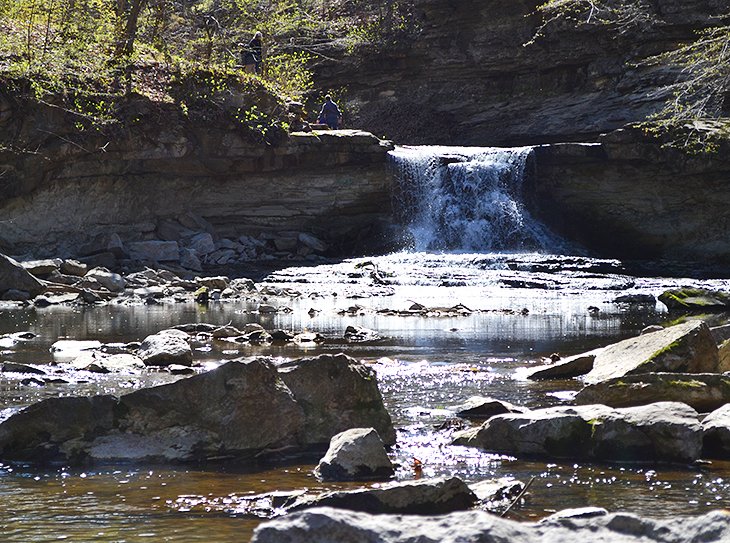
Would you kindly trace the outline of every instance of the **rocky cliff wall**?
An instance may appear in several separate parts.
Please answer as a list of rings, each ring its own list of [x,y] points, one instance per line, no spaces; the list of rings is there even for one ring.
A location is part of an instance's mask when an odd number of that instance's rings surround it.
[[[404,144],[517,145],[569,141],[592,141],[599,134],[645,118],[660,107],[665,95],[653,93],[658,87],[674,80],[676,74],[667,68],[636,65],[638,61],[692,39],[696,30],[719,23],[714,16],[728,12],[728,0],[653,0],[649,2],[658,15],[659,23],[622,32],[607,25],[553,25],[549,33],[532,45],[523,47],[532,37],[541,20],[532,13],[543,0],[414,0],[415,14],[413,24],[422,28],[415,42],[376,51],[366,46],[352,54],[343,46],[333,48],[317,69],[317,86],[341,93],[347,122]]]
[[[0,150],[0,249],[14,254],[51,255],[78,255],[80,248],[97,238],[117,233],[123,242],[170,238],[163,225],[176,224],[195,229],[195,217],[203,229],[211,227],[219,237],[236,238],[241,235],[296,238],[297,233],[313,234],[335,245],[344,238],[350,244],[390,212],[389,182],[386,171],[386,154],[392,145],[366,133],[354,131],[294,135],[277,147],[256,144],[235,127],[191,121],[171,105],[162,107],[142,100],[132,107],[140,111],[137,122],[120,129],[83,133],[74,129],[74,114],[47,104],[25,104],[22,113],[8,101],[0,109],[0,125],[5,141],[17,142]]]
[[[730,263],[730,163],[730,144],[726,141],[716,153],[695,155],[664,147],[638,130],[624,129],[605,135],[595,144],[563,144],[539,146],[535,149],[536,173],[528,189],[532,207],[540,218],[559,233],[600,255],[644,260],[649,259],[690,260],[707,263]]]

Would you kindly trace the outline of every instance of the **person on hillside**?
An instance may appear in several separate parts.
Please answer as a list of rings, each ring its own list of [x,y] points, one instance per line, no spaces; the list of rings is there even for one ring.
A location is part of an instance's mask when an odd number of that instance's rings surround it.
[[[336,103],[332,101],[331,95],[325,95],[325,101],[319,114],[318,121],[319,123],[328,125],[332,129],[336,129],[340,127],[342,119],[342,115]]]
[[[245,47],[243,53],[243,59],[244,71],[248,73],[260,74],[262,65],[262,51],[263,47],[262,40],[262,33],[257,31],[254,36]]]

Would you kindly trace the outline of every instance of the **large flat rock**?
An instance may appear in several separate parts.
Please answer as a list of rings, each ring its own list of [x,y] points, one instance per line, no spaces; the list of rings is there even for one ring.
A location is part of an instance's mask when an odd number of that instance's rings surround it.
[[[656,372],[701,373],[717,372],[719,361],[717,346],[707,325],[701,321],[693,321],[645,334],[610,345],[597,352],[593,364],[593,369],[584,376],[586,383],[591,384],[627,375]]]
[[[607,461],[650,461],[691,462],[701,458],[702,436],[698,413],[686,404],[671,402],[661,402],[645,406],[617,409],[602,405],[592,405],[572,407],[564,406],[536,410],[523,414],[496,415],[479,428],[459,433],[455,437],[454,444],[478,447],[489,451],[523,457],[566,458]]]
[[[683,517],[660,520],[645,519],[629,514],[614,514],[586,519],[565,519],[539,524],[514,522],[482,511],[455,512],[448,515],[430,517],[394,515],[376,515],[324,507],[296,513],[262,524],[255,531],[251,543],[308,543],[317,542],[380,543],[478,543],[583,543],[590,542],[623,543],[686,543],[693,541],[708,543],[724,543],[730,540],[730,514],[718,511],[695,517]]]
[[[686,403],[698,411],[703,412],[712,411],[730,402],[730,375],[717,374],[654,373],[650,374],[629,375],[586,386],[577,395],[574,402],[580,405],[602,404],[614,407],[627,407],[667,401]]]

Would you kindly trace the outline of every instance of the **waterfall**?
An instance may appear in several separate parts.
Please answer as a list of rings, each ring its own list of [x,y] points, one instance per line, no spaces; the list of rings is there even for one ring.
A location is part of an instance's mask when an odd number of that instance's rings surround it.
[[[526,251],[559,252],[564,248],[563,242],[542,224],[531,217],[525,206],[522,193],[529,158],[532,152],[531,147],[509,148],[473,148],[426,146],[403,146],[390,152],[391,168],[396,178],[394,189],[394,208],[397,220],[409,230],[415,251]]]

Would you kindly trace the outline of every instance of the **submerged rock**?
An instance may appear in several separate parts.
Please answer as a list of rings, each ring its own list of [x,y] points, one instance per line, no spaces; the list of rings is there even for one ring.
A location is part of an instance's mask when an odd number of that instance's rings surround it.
[[[374,428],[354,428],[335,435],[332,439],[328,450],[315,469],[315,475],[322,481],[387,479],[394,475],[394,467],[387,454],[382,440]]]
[[[293,511],[315,507],[332,507],[376,514],[392,513],[424,515],[439,514],[468,509],[477,504],[478,498],[464,482],[458,478],[453,478],[390,483],[376,487],[347,491],[326,492],[317,496],[309,496],[298,499],[289,510]]]
[[[602,404],[614,407],[627,407],[668,401],[685,403],[700,412],[708,412],[730,402],[730,375],[715,374],[654,373],[650,374],[629,375],[590,385],[579,391],[574,402],[580,405]]]
[[[511,521],[483,511],[466,511],[431,517],[400,515],[376,515],[324,507],[290,514],[261,525],[255,530],[251,543],[303,543],[322,542],[393,543],[423,543],[428,542],[451,543],[477,542],[522,543],[583,543],[597,541],[616,543],[686,543],[690,541],[701,541],[705,543],[723,543],[730,540],[730,515],[719,510],[702,516],[673,518],[661,520],[644,519],[630,514],[613,514],[586,519],[564,519],[558,522],[536,524]]]
[[[718,350],[708,326],[702,320],[689,322],[621,341],[596,351],[593,368],[585,377],[586,382],[591,384],[626,375],[656,372],[693,373],[716,372],[719,364]]]
[[[561,359],[557,363],[539,367],[529,373],[527,379],[534,380],[565,379],[581,376],[589,373],[593,368],[597,351],[589,352]]]
[[[660,402],[645,406],[617,409],[601,405],[571,407],[563,406],[536,410],[523,414],[500,415],[490,419],[479,428],[456,434],[454,444],[472,446],[499,453],[552,458],[569,458],[608,461],[658,461],[693,462],[701,457],[702,438],[698,412],[685,404],[673,402]]]

